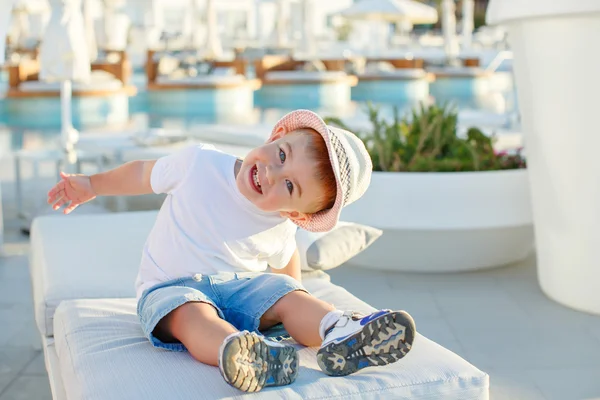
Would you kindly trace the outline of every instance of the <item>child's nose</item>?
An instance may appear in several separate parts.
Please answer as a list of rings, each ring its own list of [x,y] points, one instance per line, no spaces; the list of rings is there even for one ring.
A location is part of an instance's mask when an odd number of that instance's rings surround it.
[[[279,180],[281,173],[281,171],[282,165],[267,165],[266,168],[266,175],[269,185],[272,185]]]

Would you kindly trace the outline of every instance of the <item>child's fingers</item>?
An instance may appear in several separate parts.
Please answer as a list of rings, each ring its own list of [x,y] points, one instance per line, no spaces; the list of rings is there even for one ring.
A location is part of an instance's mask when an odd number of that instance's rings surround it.
[[[67,174],[62,171],[60,171],[60,176],[63,180],[68,178],[69,176],[69,174]]]
[[[69,206],[65,208],[63,212],[64,214],[68,214],[72,212],[73,210],[77,208],[79,204],[78,204],[72,202]]]
[[[48,204],[52,204],[56,202],[61,199],[61,198],[66,197],[64,191],[62,191],[49,196],[47,200]]]
[[[48,193],[48,203],[54,202],[49,200],[56,198],[56,196],[62,191],[64,194],[65,186],[65,181],[62,181],[58,183],[53,187],[52,187]]]
[[[69,201],[67,198],[63,197],[53,205],[53,209],[56,210],[57,210]]]

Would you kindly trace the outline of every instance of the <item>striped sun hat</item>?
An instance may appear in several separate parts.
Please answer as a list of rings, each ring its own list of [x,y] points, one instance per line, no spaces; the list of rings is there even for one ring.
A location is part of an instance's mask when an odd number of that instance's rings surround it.
[[[335,202],[332,208],[309,215],[305,221],[294,221],[297,225],[306,230],[314,232],[321,232],[328,231],[334,228],[338,221],[342,208],[360,198],[365,192],[370,184],[372,169],[372,161],[362,141],[354,134],[342,129],[329,126],[314,112],[307,110],[296,110],[285,115],[274,127],[273,133],[277,132],[282,126],[286,132],[306,128],[310,128],[321,134],[326,144],[337,185],[337,193]]]

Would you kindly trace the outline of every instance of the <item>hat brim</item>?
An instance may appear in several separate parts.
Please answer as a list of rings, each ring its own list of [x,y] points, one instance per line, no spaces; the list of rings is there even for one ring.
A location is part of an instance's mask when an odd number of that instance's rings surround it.
[[[320,211],[316,213],[307,215],[306,220],[298,221],[293,220],[294,223],[303,229],[314,232],[324,232],[333,229],[339,220],[343,204],[343,200],[339,162],[332,146],[330,130],[322,118],[315,113],[309,110],[297,110],[287,114],[278,121],[273,130],[273,134],[282,128],[287,132],[305,128],[309,128],[314,130],[322,136],[326,145],[336,182],[336,199],[332,208]]]

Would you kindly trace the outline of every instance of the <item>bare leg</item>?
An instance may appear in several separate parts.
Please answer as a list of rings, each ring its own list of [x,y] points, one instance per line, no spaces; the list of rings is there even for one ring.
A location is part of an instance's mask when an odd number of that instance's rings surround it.
[[[319,329],[320,323],[324,316],[335,309],[332,305],[321,300],[302,291],[293,291],[283,297],[272,306],[262,317],[260,328],[264,329],[274,325],[282,321],[286,330],[295,340],[301,344],[309,347],[313,347],[321,345],[322,340],[319,334]]]
[[[180,341],[197,361],[218,367],[219,348],[227,336],[237,331],[232,325],[220,318],[214,307],[209,304],[200,302],[189,302],[174,310],[159,322],[153,333],[160,341],[169,342]]]

